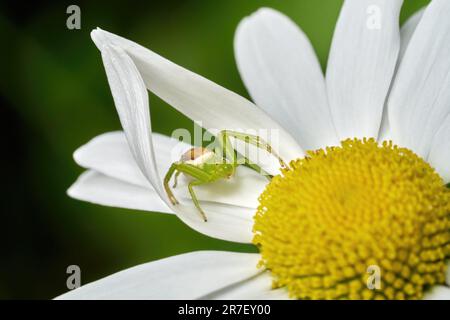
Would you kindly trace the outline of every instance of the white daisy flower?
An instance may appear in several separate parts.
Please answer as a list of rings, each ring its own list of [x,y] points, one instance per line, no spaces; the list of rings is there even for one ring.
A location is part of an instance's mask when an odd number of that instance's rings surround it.
[[[450,277],[446,260],[450,255],[450,191],[445,186],[450,180],[450,0],[435,0],[413,16],[399,29],[400,0],[346,0],[335,29],[325,78],[308,38],[289,18],[271,9],[261,9],[239,23],[235,38],[235,54],[241,76],[255,104],[133,42],[99,29],[92,31],[92,38],[100,51],[123,130],[99,135],[74,153],[77,164],[88,169],[67,192],[73,198],[109,206],[173,213],[195,230],[212,237],[231,241],[256,244],[261,252],[257,254],[208,251],[184,254],[130,268],[62,295],[62,299],[270,299],[301,298],[396,299],[409,298],[450,299]],[[206,129],[251,130],[267,129],[279,132],[278,152],[291,166],[270,181],[241,165],[234,179],[198,187],[198,195],[209,220],[205,223],[189,200],[175,206],[169,201],[162,184],[162,178],[173,161],[171,155],[178,141],[151,131],[147,89],[193,120],[200,120]],[[381,268],[381,288],[370,289],[366,286],[367,268],[372,265]],[[180,149],[189,150],[192,146],[186,145]]]

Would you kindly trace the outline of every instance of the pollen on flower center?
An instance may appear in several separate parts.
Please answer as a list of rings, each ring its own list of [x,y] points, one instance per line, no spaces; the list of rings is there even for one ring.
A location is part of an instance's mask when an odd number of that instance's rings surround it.
[[[450,255],[450,190],[444,186],[442,179],[427,163],[408,149],[398,147],[387,141],[380,145],[373,139],[350,139],[342,142],[341,146],[310,152],[305,158],[292,161],[289,168],[283,170],[282,174],[273,178],[259,198],[260,203],[255,218],[253,242],[259,247],[262,258],[260,264],[271,271],[274,287],[286,287],[293,298],[308,299],[419,299],[430,285],[445,283],[446,265],[445,261]],[[369,267],[380,273],[368,272]]]

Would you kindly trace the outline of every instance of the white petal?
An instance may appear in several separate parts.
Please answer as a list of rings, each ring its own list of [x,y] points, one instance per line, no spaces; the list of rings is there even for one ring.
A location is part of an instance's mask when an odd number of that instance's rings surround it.
[[[378,137],[378,141],[382,142],[380,141],[392,140],[390,127],[389,124],[389,120],[388,115],[387,108],[385,105],[383,112],[382,120]]]
[[[126,182],[147,188],[151,185],[142,173],[130,151],[126,138],[122,130],[115,132],[110,132],[102,134],[94,138],[84,145],[77,149],[74,153],[74,159],[76,163],[85,168],[93,169],[106,175]]]
[[[94,299],[195,299],[234,283],[241,281],[253,276],[260,271],[255,267],[259,259],[259,254],[253,254],[211,251],[200,251],[180,255],[144,264],[122,271],[69,292],[58,297],[55,299],[79,299],[83,300]]]
[[[410,17],[408,19],[402,26],[400,31],[401,43],[398,60],[401,61],[405,53],[411,39],[415,30],[423,15],[425,8],[422,8],[416,12]]]
[[[396,71],[394,77],[395,80],[397,69],[403,57],[410,40],[424,12],[424,8],[418,11],[411,16],[403,25],[400,31],[400,35],[401,41],[399,55],[397,60]],[[383,112],[382,122],[379,137],[379,141],[392,140],[389,124],[389,120],[387,108],[386,103]],[[391,87],[393,83],[392,81]]]
[[[149,109],[147,93],[139,73],[130,57],[123,49],[105,44],[102,48],[102,56],[116,107],[132,153],[139,167],[159,195],[181,220],[194,229],[212,237],[237,242],[250,242],[252,238],[251,219],[253,209],[243,208],[239,210],[233,210],[234,207],[223,205],[213,205],[203,206],[208,217],[208,222],[203,221],[198,211],[194,206],[191,201],[173,206],[170,202],[164,190],[156,164],[155,156],[151,134]]]
[[[245,207],[253,210],[254,214],[259,204],[258,199],[260,195],[264,190],[268,182],[266,178],[243,166],[239,166],[236,171],[236,174],[232,178],[220,180],[216,182],[200,186],[195,187],[196,193],[199,199],[206,201],[233,205]],[[181,180],[181,182],[176,189],[176,194],[182,197],[191,199],[188,193],[186,180]]]
[[[150,184],[139,168],[131,152],[125,135],[123,131],[115,131],[102,134],[92,139],[87,143],[76,150],[74,156],[76,163],[85,168],[93,169],[106,175],[140,186],[149,187]],[[156,163],[159,172],[166,172],[170,165],[174,162],[179,160],[181,155],[192,147],[188,144],[158,133],[152,133],[152,139],[155,153]]]
[[[69,196],[76,199],[102,205],[116,207],[148,211],[152,211],[168,213],[173,213],[152,188],[146,188],[131,184],[102,174],[91,170],[83,173],[71,187],[67,191]]]
[[[323,74],[313,48],[306,36],[292,21],[281,13],[269,8],[262,8],[250,16],[242,20],[237,29],[234,42],[236,60],[242,78],[255,103],[287,129],[297,140],[304,150],[316,149],[329,145],[334,145],[338,142],[328,105]]]
[[[136,185],[153,189],[151,185],[141,172],[132,155],[123,131],[105,133],[96,137],[75,151],[74,159],[80,166],[100,172],[108,176]],[[197,195],[200,200],[222,203],[251,208],[256,208],[258,204],[258,198],[267,183],[267,179],[247,168],[240,166],[236,172],[236,176],[228,180],[223,180],[203,186],[196,187]],[[153,133],[152,135],[158,171],[161,174],[165,174],[172,163],[179,160],[182,153],[189,150],[192,146],[161,134]],[[187,190],[186,179],[181,178],[176,191],[177,197],[191,198]]]
[[[118,114],[127,139],[130,150],[142,173],[159,193],[163,193],[161,181],[157,171],[152,142],[151,139],[151,131],[148,96],[144,83],[135,65],[129,56],[122,49],[113,47],[108,45],[103,45],[102,56],[105,69]]]
[[[253,218],[255,213],[254,209],[210,202],[199,202],[207,215],[208,221],[204,222],[196,208],[193,207],[191,200],[185,202],[174,207],[177,215],[182,221],[197,231],[206,235],[219,239],[236,242],[245,243],[251,243],[253,238],[252,227],[253,229]]]
[[[327,68],[326,79],[329,102],[334,123],[339,136],[342,140],[349,137],[378,137],[385,99],[388,92],[394,71],[400,45],[399,26],[399,14],[402,2],[401,0],[346,0],[343,5],[334,35]]]
[[[252,232],[253,220],[255,209],[245,207],[205,201],[200,201],[201,206],[206,211],[209,221],[206,223],[202,221],[199,214],[193,207],[191,197],[178,197],[181,203],[175,207],[170,208],[153,188],[146,188],[131,184],[109,177],[97,172],[91,170],[82,174],[72,186],[68,189],[68,195],[76,199],[102,205],[130,209],[168,213],[172,213],[176,212],[179,217],[188,224],[193,224],[193,228],[202,233],[231,241],[250,243],[253,236]],[[194,223],[190,220],[189,216],[193,217]]]
[[[430,155],[429,153],[428,161],[437,171],[447,184],[450,182],[450,114],[445,121],[434,137],[431,146]]]
[[[279,135],[279,142],[275,147],[283,158],[290,160],[302,156],[302,150],[292,137],[278,124],[248,100],[206,79],[175,64],[147,49],[131,41],[105,31],[99,29],[92,31],[91,37],[102,52],[105,46],[112,44],[121,48],[132,58],[142,77],[148,89],[159,97],[190,118],[201,123],[204,128],[213,131],[225,129],[243,131],[250,130],[258,132],[262,130],[268,130]]]
[[[426,159],[429,153],[433,137],[450,111],[450,18],[450,0],[434,0],[427,7],[410,41],[399,68],[397,77],[394,82],[388,102],[388,109],[393,137],[397,143],[413,150],[421,156]]]
[[[450,300],[450,289],[449,287],[436,285],[437,286],[432,287],[425,295],[423,299],[426,300]]]
[[[288,293],[285,288],[273,289],[272,284],[273,279],[268,271],[267,271],[253,277],[229,286],[201,298],[204,299],[210,299],[233,300],[285,300],[289,299]]]

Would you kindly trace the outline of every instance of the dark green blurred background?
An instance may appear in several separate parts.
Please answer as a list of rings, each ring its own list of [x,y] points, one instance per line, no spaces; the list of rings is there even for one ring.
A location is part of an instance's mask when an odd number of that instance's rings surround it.
[[[98,26],[136,41],[173,61],[194,71],[244,96],[248,96],[237,72],[233,55],[233,34],[240,19],[262,6],[269,6],[280,10],[296,21],[310,38],[323,66],[326,62],[333,31],[342,0],[221,0],[192,0],[188,1],[159,1],[51,2],[24,4],[2,2],[0,14],[1,56],[0,98],[2,127],[2,176],[0,280],[0,298],[51,298],[66,291],[66,267],[72,264],[80,265],[83,284],[131,266],[180,253],[203,249],[253,251],[252,246],[238,245],[208,238],[189,229],[174,216],[97,206],[70,199],[65,191],[83,170],[72,161],[72,152],[91,138],[103,132],[120,129],[98,50],[90,40],[89,31]],[[150,96],[154,130],[167,134],[180,127],[192,129],[192,122],[155,97]],[[66,7],[75,3],[81,7],[81,30],[67,30],[66,25]],[[427,0],[406,0],[401,16],[403,21],[413,12],[428,2]]]

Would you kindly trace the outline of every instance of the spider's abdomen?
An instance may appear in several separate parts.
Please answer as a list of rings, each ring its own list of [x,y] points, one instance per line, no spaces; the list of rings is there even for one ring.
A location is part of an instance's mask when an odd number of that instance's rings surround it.
[[[183,154],[182,155],[180,159],[180,162],[196,166],[201,166],[206,163],[211,162],[215,156],[214,152],[206,148],[200,147],[195,147],[190,149]]]

